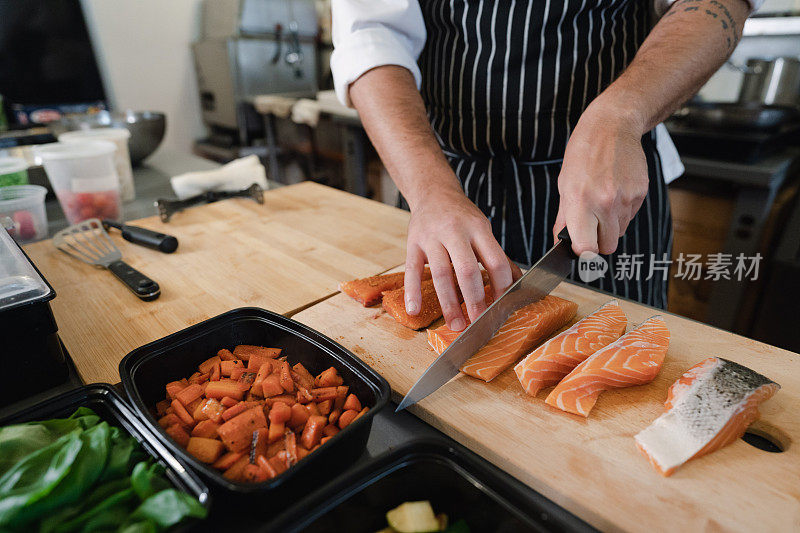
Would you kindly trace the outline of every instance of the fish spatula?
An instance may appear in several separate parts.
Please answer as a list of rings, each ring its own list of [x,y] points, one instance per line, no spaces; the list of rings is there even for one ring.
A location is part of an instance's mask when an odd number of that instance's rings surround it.
[[[122,254],[105,230],[102,223],[99,219],[93,218],[70,226],[58,232],[53,239],[53,243],[58,249],[74,258],[90,264],[108,269],[135,294],[142,300],[147,301],[155,300],[160,294],[160,288],[157,283],[121,260]]]

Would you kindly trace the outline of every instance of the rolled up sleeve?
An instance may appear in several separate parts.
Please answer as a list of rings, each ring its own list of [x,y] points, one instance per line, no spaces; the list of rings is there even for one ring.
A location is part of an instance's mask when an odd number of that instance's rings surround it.
[[[416,62],[426,41],[426,31],[418,0],[332,0],[332,33],[334,48],[331,58],[331,68],[337,97],[344,105],[351,106],[348,91],[349,85],[367,71],[376,67],[386,65],[396,65],[408,69],[412,74],[419,89],[422,75]]]
[[[672,5],[679,0],[654,0],[655,11],[658,16],[661,16],[667,12]],[[743,0],[750,6],[751,14],[758,10],[764,2],[764,0]]]

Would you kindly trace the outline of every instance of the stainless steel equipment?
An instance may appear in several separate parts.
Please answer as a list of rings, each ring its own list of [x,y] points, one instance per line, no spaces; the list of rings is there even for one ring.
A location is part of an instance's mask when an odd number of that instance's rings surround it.
[[[53,243],[58,249],[74,258],[90,264],[108,269],[137,296],[144,301],[156,300],[160,294],[160,288],[158,284],[129,265],[121,260],[122,254],[110,237],[99,219],[93,218],[68,227],[56,234],[53,239]]]
[[[192,45],[198,79],[203,120],[212,129],[235,130],[242,141],[247,137],[248,128],[254,125],[260,128],[260,121],[249,121],[244,108],[249,98],[260,94],[293,93],[303,95],[315,95],[318,89],[317,62],[317,44],[318,26],[314,0],[205,0],[202,10],[202,39]]]
[[[565,228],[559,235],[558,241],[547,253],[471,324],[456,339],[428,368],[412,387],[398,406],[397,411],[402,410],[426,397],[457,375],[461,366],[473,355],[490,340],[512,313],[524,306],[541,299],[552,291],[571,272],[575,256],[571,249],[571,241]]]
[[[86,130],[95,128],[112,127],[126,128],[130,132],[129,147],[132,166],[138,165],[158,148],[164,137],[166,125],[166,116],[162,113],[150,111],[138,111],[126,110],[121,112],[114,112],[102,111],[95,113],[65,117],[59,121],[51,124],[50,128],[56,136],[66,131],[79,130]]]
[[[800,60],[794,57],[778,57],[773,59],[762,58],[748,58],[739,95],[739,102],[777,106],[796,107],[800,106]]]

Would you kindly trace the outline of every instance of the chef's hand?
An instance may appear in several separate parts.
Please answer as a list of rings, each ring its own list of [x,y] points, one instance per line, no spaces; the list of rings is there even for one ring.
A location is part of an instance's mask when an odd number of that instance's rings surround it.
[[[485,296],[479,262],[488,272],[495,297],[499,297],[520,273],[518,267],[511,262],[493,236],[490,223],[484,215],[460,190],[446,189],[428,194],[411,206],[411,219],[409,224],[405,278],[404,282],[406,311],[411,315],[419,314],[421,307],[421,277],[426,261],[430,266],[434,285],[448,327],[455,331],[462,331],[466,326],[453,276],[453,271],[465,303],[470,320],[474,320],[486,309]]]
[[[579,255],[585,251],[610,255],[616,250],[619,240],[642,204],[648,190],[648,174],[646,160],[641,144],[642,128],[637,120],[618,107],[605,107],[600,96],[585,110],[568,141],[558,183],[560,198],[559,209],[553,231],[555,236],[567,225],[574,252]]]

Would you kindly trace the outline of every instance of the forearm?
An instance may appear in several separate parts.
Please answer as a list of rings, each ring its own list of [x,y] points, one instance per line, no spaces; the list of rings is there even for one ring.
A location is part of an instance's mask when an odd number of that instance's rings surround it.
[[[693,96],[730,55],[738,42],[745,21],[749,13],[749,5],[743,0],[678,0],[656,25],[640,48],[632,62],[621,76],[591,104],[590,108],[616,112],[623,115],[641,135],[666,118],[681,104]]]
[[[460,186],[435,138],[426,114],[423,102],[410,72],[402,67],[388,65],[378,67],[367,72],[350,85],[349,93],[351,101],[359,112],[363,125],[389,173],[412,208],[428,195],[438,192],[461,194]]]

